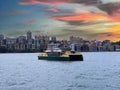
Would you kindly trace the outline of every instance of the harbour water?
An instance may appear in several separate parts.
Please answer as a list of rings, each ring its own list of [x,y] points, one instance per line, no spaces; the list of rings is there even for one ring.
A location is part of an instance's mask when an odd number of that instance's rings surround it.
[[[93,52],[89,53],[82,53],[84,58],[84,61],[77,61],[73,62],[65,61],[54,61],[38,60],[37,56],[38,54],[39,53],[34,53],[14,54],[0,54],[0,90],[120,90],[120,52],[98,52],[94,53]]]

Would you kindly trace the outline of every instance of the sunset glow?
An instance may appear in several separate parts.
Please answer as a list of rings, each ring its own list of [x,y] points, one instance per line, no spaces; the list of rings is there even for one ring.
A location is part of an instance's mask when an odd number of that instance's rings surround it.
[[[34,35],[46,35],[55,36],[62,39],[62,38],[67,39],[72,35],[81,37],[85,39],[89,39],[92,40],[96,39],[101,40],[105,40],[107,39],[112,41],[116,41],[120,39],[120,0],[11,0],[13,1],[7,0],[1,0],[0,7],[1,5],[0,12],[0,34],[5,34],[9,36],[14,36],[21,35],[25,34],[28,30],[32,31]]]
[[[109,20],[106,16],[97,14],[87,13],[82,13],[82,14],[71,16],[53,16],[52,18],[57,20],[66,21],[82,21],[93,22],[103,20]]]

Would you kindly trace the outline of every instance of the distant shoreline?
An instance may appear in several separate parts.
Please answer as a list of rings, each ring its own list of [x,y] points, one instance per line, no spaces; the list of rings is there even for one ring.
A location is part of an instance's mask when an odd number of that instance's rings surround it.
[[[43,53],[41,52],[8,52],[6,53],[0,53],[1,54],[16,54],[19,53],[17,54],[21,53],[20,54],[24,53],[22,54],[29,53]],[[112,52],[120,52],[120,51],[101,51],[99,52],[79,52],[82,53],[99,53]]]

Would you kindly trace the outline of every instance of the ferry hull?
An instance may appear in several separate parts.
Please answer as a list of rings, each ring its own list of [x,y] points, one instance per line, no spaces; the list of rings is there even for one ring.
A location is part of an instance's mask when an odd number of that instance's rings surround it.
[[[38,59],[41,60],[45,60],[58,61],[83,61],[83,56],[81,55],[69,55],[69,57],[54,57],[42,56],[38,56]]]

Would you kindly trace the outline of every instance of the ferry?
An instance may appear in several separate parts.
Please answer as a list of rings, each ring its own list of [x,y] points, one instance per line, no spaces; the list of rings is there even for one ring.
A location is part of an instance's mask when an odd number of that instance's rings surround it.
[[[80,54],[80,52],[75,52],[74,50],[68,51],[64,51],[57,47],[59,46],[56,44],[48,44],[47,49],[46,51],[45,49],[45,52],[39,54],[38,56],[38,60],[45,60],[58,61],[83,61],[83,56],[84,55]]]

